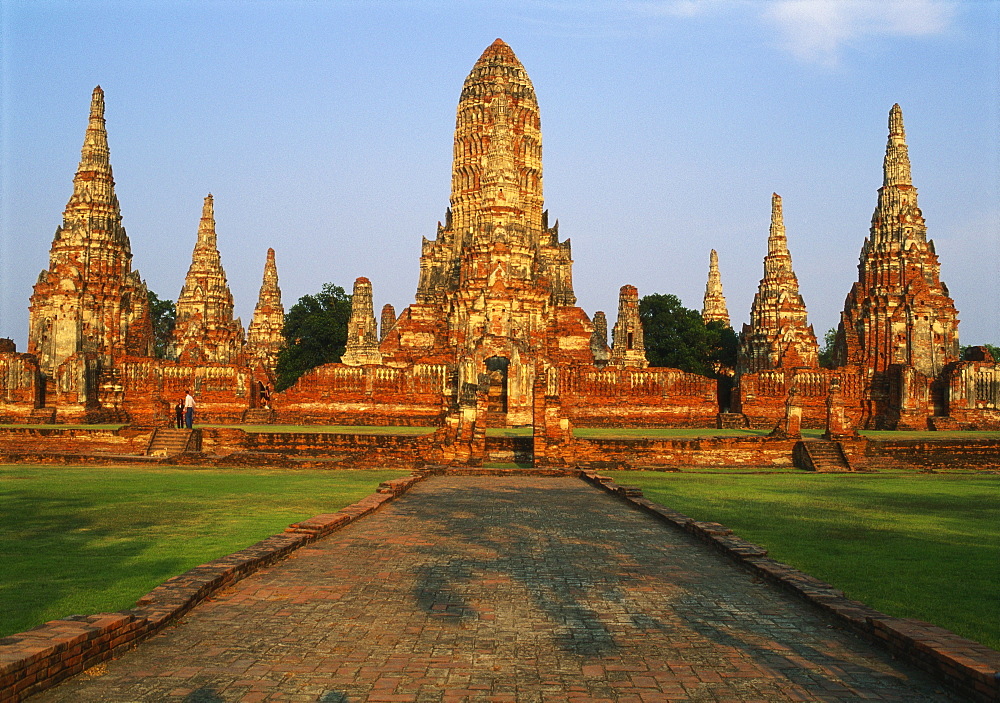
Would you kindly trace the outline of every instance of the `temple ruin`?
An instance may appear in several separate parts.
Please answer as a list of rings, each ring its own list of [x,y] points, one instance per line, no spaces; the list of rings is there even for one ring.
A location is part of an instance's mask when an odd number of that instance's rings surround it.
[[[939,264],[912,183],[901,110],[893,106],[878,204],[860,256],[858,280],[847,297],[836,341],[836,368],[822,368],[788,248],[780,197],[774,193],[764,273],[742,332],[729,414],[723,413],[717,379],[648,365],[636,287],[623,285],[609,346],[607,318],[599,310],[591,317],[575,303],[571,248],[543,206],[541,115],[532,82],[509,46],[498,39],[485,50],[466,79],[458,101],[449,204],[433,239],[423,239],[415,300],[398,314],[388,304],[375,319],[372,281],[360,277],[354,284],[346,350],[340,362],[314,368],[281,393],[272,393],[284,319],[274,249],[268,249],[258,303],[246,335],[234,308],[216,240],[213,196],[206,196],[191,263],[177,302],[177,321],[167,359],[155,358],[147,290],[131,263],[131,250],[114,188],[104,116],[104,93],[95,88],[75,186],[52,244],[49,263],[30,295],[28,353],[17,353],[12,343],[0,344],[0,422],[114,421],[149,427],[170,425],[174,405],[188,387],[199,400],[199,420],[222,423],[257,422],[435,426],[440,461],[481,460],[486,427],[533,426],[535,461],[554,463],[572,461],[573,426],[755,426],[790,434],[802,427],[825,427],[837,437],[860,427],[1000,428],[1000,371],[983,348],[959,360],[957,310],[939,276]],[[714,249],[701,313],[704,320],[731,324]]]

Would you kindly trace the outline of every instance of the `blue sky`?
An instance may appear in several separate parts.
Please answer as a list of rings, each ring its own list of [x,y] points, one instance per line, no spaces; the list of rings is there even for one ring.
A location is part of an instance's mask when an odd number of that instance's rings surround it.
[[[267,247],[275,247],[285,307],[330,281],[349,290],[358,275],[372,279],[377,310],[388,301],[399,311],[414,300],[421,236],[432,238],[448,204],[455,109],[463,80],[482,51],[498,36],[511,45],[533,80],[542,112],[545,204],[573,245],[575,293],[588,315],[603,309],[613,324],[619,286],[630,282],[644,293],[675,293],[690,308],[700,309],[711,248],[718,249],[723,283],[735,328],[744,323],[763,268],[772,191],[782,194],[789,247],[816,334],[837,324],[875,205],[891,105],[901,103],[919,199],[961,319],[962,344],[1000,342],[1000,1],[868,0],[430,1],[357,2],[203,1],[63,2],[0,0],[0,196],[0,333],[26,348],[28,299],[71,191],[94,85],[105,88],[112,164],[135,267],[161,298],[176,299],[189,264],[204,195],[214,193],[219,247],[240,316],[247,325],[257,298]]]

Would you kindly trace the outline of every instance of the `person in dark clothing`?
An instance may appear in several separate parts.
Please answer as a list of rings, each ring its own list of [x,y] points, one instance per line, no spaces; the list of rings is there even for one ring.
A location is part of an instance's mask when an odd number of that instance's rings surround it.
[[[184,400],[182,399],[177,402],[174,409],[175,411],[175,422],[176,428],[180,429],[184,428]]]

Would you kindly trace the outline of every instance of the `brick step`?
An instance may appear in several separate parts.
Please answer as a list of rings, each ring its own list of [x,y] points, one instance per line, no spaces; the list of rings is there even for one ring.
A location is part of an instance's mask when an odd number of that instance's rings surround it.
[[[930,418],[930,425],[932,430],[939,431],[961,431],[962,427],[956,420],[950,417],[940,417],[936,416]]]
[[[263,408],[256,408],[246,410],[243,415],[243,424],[274,424],[275,414],[274,410]]]
[[[717,429],[741,429],[748,428],[750,424],[746,416],[741,413],[719,413],[717,416]]]
[[[34,408],[29,415],[29,420],[30,424],[54,424],[55,422],[56,408],[51,407]]]
[[[839,442],[833,441],[814,440],[799,442],[796,446],[793,454],[795,465],[801,468],[818,472],[848,472],[852,470]]]
[[[146,454],[150,456],[167,456],[184,453],[188,448],[193,430],[166,428],[156,428],[150,440]]]

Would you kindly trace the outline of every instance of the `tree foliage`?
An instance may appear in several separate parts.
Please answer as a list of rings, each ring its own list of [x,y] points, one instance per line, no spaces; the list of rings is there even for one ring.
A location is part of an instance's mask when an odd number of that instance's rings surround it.
[[[837,332],[837,328],[830,328],[824,334],[823,339],[823,343],[818,353],[818,358],[820,366],[824,368],[833,368],[833,358]]]
[[[154,354],[156,358],[167,358],[168,349],[176,321],[176,307],[173,300],[161,300],[154,291],[148,290],[148,298],[154,336]]]
[[[293,384],[306,371],[323,364],[339,362],[344,352],[347,338],[347,327],[351,311],[351,296],[342,288],[327,282],[317,294],[304,296],[286,313],[283,333],[286,343],[278,358],[276,390],[283,390]]]
[[[647,358],[651,366],[677,368],[687,372],[718,378],[717,367],[735,367],[738,339],[733,329],[718,321],[704,323],[699,312],[685,308],[677,297],[671,294],[652,294],[643,297],[639,303],[639,312],[642,325]]]

